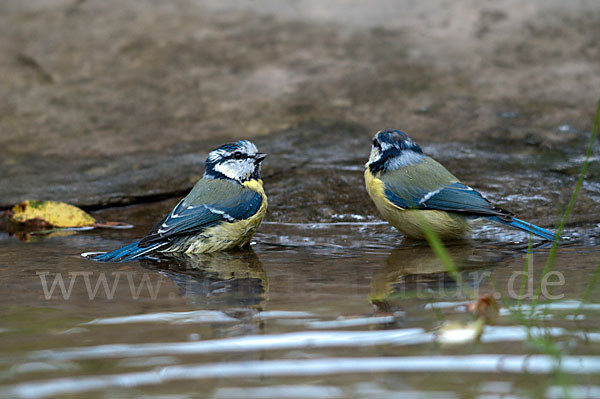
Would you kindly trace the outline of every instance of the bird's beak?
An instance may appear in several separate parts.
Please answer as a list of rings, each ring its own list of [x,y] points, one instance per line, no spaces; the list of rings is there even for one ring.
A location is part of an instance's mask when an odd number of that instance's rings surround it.
[[[258,163],[262,162],[267,156],[267,154],[263,153],[256,153],[254,157],[255,158],[255,162]]]

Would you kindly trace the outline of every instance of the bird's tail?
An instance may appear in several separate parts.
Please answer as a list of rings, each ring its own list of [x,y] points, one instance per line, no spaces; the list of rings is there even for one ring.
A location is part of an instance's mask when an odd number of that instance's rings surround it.
[[[140,240],[118,249],[111,252],[90,252],[82,253],[81,256],[88,259],[100,262],[111,262],[116,263],[139,260],[147,258],[150,253],[167,243],[158,242],[149,246],[141,247],[139,246]]]
[[[523,231],[531,233],[547,240],[553,241],[555,238],[555,233],[519,219],[513,217],[509,221],[500,219],[499,217],[493,217],[492,219],[496,221],[501,223]]]

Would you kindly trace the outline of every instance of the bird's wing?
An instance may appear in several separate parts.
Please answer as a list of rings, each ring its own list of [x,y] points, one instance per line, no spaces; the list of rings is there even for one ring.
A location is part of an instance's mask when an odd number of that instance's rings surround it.
[[[420,209],[440,210],[464,213],[475,216],[510,216],[510,213],[494,206],[485,198],[481,194],[470,187],[457,182],[438,190],[426,194],[419,202]]]
[[[461,213],[470,216],[497,216],[510,219],[511,213],[494,206],[477,191],[461,183],[440,164],[429,158],[426,165],[421,164],[391,172],[381,177],[384,184],[386,198],[395,205],[404,209],[438,210]]]
[[[140,241],[140,246],[147,246],[153,243],[185,234],[196,234],[201,232],[205,229],[223,222],[234,222],[249,218],[258,211],[262,203],[262,198],[260,194],[237,183],[220,180],[202,179],[194,188],[187,197],[181,200],[169,214],[151,230],[149,234]]]

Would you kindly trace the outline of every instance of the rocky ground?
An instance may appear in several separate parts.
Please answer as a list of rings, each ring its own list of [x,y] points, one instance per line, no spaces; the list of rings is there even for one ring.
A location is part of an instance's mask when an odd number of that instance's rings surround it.
[[[494,167],[488,160],[473,163],[465,152],[444,153],[444,145],[470,149],[481,145],[506,155],[525,146],[529,151],[567,154],[556,158],[562,162],[584,152],[600,87],[600,7],[596,0],[481,1],[477,0],[416,2],[411,0],[343,1],[194,1],[45,0],[0,2],[0,125],[1,167],[0,206],[5,208],[24,199],[55,199],[92,207],[129,203],[183,193],[201,176],[204,156],[212,147],[231,139],[252,138],[273,155],[265,165],[265,176],[271,178],[271,190],[282,200],[272,202],[275,211],[284,209],[291,194],[314,201],[315,210],[336,192],[314,195],[315,185],[301,183],[310,165],[356,167],[353,179],[360,180],[360,168],[369,151],[370,136],[382,127],[400,128],[425,145],[431,144],[459,177],[462,167],[471,182],[502,198],[504,189],[485,185],[485,170]],[[334,173],[322,175],[322,191],[348,186],[348,182]],[[571,178],[578,165],[565,167],[557,161],[551,165]],[[541,191],[556,191],[555,200],[563,186],[558,174],[553,186],[537,188]],[[583,201],[593,205],[594,186],[589,186]],[[346,200],[369,204],[365,194]]]

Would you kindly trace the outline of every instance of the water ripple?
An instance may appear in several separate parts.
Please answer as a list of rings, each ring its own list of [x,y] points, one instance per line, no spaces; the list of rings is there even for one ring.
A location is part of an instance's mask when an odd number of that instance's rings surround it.
[[[177,312],[163,312],[107,318],[100,318],[81,324],[84,325],[115,325],[135,323],[162,323],[167,322],[175,324],[192,323],[226,323],[239,321],[237,318],[230,316],[225,312],[219,311],[197,310],[199,311]],[[253,314],[252,318],[261,320],[312,317],[312,313],[300,311],[266,311]]]
[[[432,342],[434,337],[433,333],[428,333],[419,328],[378,331],[365,331],[299,332],[283,334],[271,334],[248,336],[193,342],[185,342],[105,345],[39,351],[32,354],[33,359],[76,359],[151,356],[163,354],[175,355],[206,354],[224,352],[237,352],[308,348],[368,346],[388,344],[403,345]]]
[[[70,360],[96,358],[116,358],[142,356],[207,354],[233,352],[344,347],[358,347],[384,345],[416,345],[434,342],[436,332],[427,332],[420,328],[374,331],[322,331],[256,335],[192,342],[168,342],[136,344],[114,344],[33,352],[31,358],[38,360]],[[600,333],[571,332],[562,328],[527,328],[519,326],[486,326],[480,341],[485,342],[524,341],[529,337],[558,336],[569,336],[600,343]]]
[[[28,398],[40,398],[59,395],[72,394],[119,387],[129,388],[138,386],[164,384],[171,381],[208,379],[217,378],[269,378],[287,376],[297,377],[367,373],[430,373],[434,372],[467,373],[512,373],[549,374],[560,370],[565,373],[578,374],[600,373],[600,356],[565,356],[560,359],[545,355],[506,355],[482,354],[461,356],[415,356],[397,357],[337,358],[252,361],[170,366],[148,371],[120,374],[62,378],[53,380],[29,382],[8,387],[4,390],[5,397]]]

